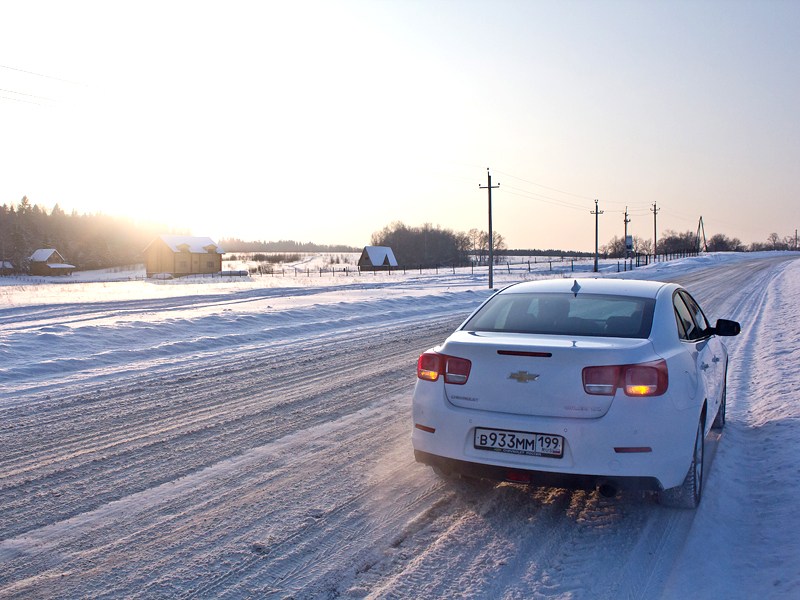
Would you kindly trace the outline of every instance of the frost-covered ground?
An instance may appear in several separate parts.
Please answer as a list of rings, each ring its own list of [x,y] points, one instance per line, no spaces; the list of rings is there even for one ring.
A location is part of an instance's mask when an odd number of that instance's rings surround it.
[[[611,500],[586,492],[507,485],[453,488],[413,461],[409,441],[409,406],[417,354],[445,337],[488,294],[485,271],[312,276],[305,274],[194,282],[121,281],[131,273],[76,274],[71,281],[0,277],[0,598],[167,597],[293,598],[373,597],[590,598],[800,598],[800,521],[794,511],[800,479],[800,262],[798,253],[767,253],[754,255],[713,255],[664,263],[617,275],[616,262],[603,265],[603,275],[678,280],[693,292],[711,316],[740,320],[744,332],[729,341],[728,423],[722,435],[709,440],[709,470],[703,502],[697,512],[665,509],[643,494],[624,493]],[[592,275],[583,268],[516,267],[495,270],[495,286],[525,278]]]

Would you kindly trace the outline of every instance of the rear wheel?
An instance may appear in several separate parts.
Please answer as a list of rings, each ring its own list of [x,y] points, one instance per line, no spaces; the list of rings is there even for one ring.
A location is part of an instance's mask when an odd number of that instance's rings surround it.
[[[704,437],[703,419],[701,419],[698,425],[691,463],[683,483],[679,486],[665,490],[659,493],[659,502],[666,506],[691,509],[698,506],[701,499],[703,479]]]

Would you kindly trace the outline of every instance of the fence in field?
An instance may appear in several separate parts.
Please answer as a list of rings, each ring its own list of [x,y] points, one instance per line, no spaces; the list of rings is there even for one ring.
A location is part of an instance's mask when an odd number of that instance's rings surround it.
[[[365,270],[356,266],[304,268],[300,267],[276,267],[272,265],[260,265],[250,269],[250,276],[289,277],[321,277],[328,276],[353,277],[416,273],[421,274],[474,274],[488,273],[488,265],[474,262],[466,266],[453,265],[449,266],[407,266],[389,267]],[[494,261],[494,273],[564,273],[594,271],[594,257],[535,257],[525,260],[516,260]],[[601,259],[598,266],[600,271],[607,272],[613,271],[624,272],[656,262],[661,262],[694,255],[698,253],[676,253],[672,254],[652,256],[640,255],[624,259]]]
[[[83,283],[91,281],[148,281],[162,283],[177,279],[184,282],[199,280],[206,281],[210,280],[233,281],[254,277],[365,277],[383,275],[416,274],[420,275],[467,274],[474,276],[488,275],[488,265],[484,262],[473,262],[466,266],[403,266],[370,270],[365,270],[353,265],[338,266],[333,264],[319,267],[287,266],[276,266],[270,263],[257,265],[244,269],[230,270],[212,274],[177,276],[165,279],[149,278],[143,275],[119,276],[108,275],[95,279],[80,277],[80,270],[73,276],[50,277],[15,274],[14,279],[23,284],[56,283]],[[500,257],[493,266],[494,272],[524,277],[524,273],[547,275],[593,272],[594,266],[594,257],[545,257],[537,256],[528,258],[515,256],[511,257]],[[697,253],[676,253],[661,255],[639,255],[624,259],[600,258],[597,270],[603,272],[625,272],[649,264],[697,255]],[[114,269],[106,269],[107,274]]]

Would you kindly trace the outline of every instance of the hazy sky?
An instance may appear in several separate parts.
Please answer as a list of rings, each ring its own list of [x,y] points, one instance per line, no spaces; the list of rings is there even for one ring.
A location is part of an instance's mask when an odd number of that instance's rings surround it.
[[[654,201],[658,207],[658,230],[695,231],[702,215],[708,237],[719,232],[746,242],[764,241],[771,232],[793,236],[800,219],[800,1],[394,1],[168,2],[0,1],[0,204],[18,203],[24,195],[42,207],[122,215],[188,228],[197,235],[364,245],[374,232],[397,220],[413,226],[429,223],[458,231],[487,228],[486,168],[501,187],[493,192],[494,226],[512,248],[594,248],[594,198],[600,201],[600,244],[623,234],[623,210],[630,209],[629,234],[652,238]]]

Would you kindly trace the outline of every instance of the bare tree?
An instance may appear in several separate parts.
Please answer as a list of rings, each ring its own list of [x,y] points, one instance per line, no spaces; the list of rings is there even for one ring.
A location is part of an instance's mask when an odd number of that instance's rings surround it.
[[[781,240],[780,236],[774,232],[768,236],[767,241],[771,245],[773,249],[779,249],[779,247]]]
[[[428,223],[420,227],[409,227],[398,221],[371,236],[372,245],[391,247],[400,265],[409,266],[459,265],[466,263],[469,246],[468,235],[461,233],[457,233]]]
[[[707,247],[709,252],[724,252],[743,251],[744,249],[741,241],[737,238],[729,238],[723,234],[716,234],[707,240]]]
[[[633,240],[634,244],[634,253],[642,255],[647,255],[652,254],[653,248],[652,239],[644,239],[637,236],[634,236]]]
[[[605,256],[612,258],[620,258],[625,256],[626,252],[625,240],[615,235],[607,244],[600,247],[600,252]]]

